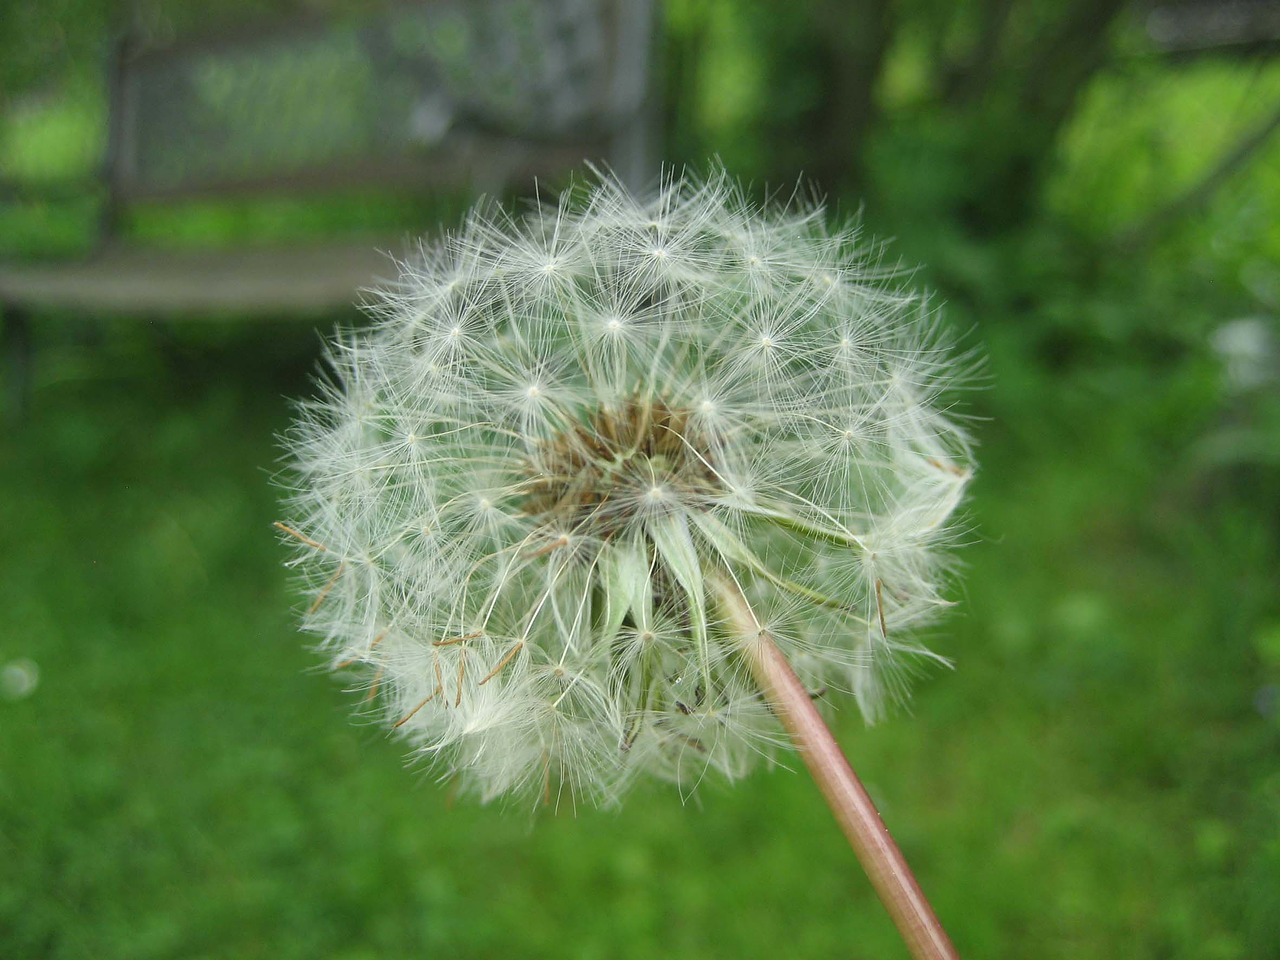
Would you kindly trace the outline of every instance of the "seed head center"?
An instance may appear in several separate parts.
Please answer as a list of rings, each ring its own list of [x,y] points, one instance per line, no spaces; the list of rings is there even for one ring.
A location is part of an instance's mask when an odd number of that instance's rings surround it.
[[[631,398],[617,405],[597,408],[575,425],[537,446],[526,462],[530,491],[523,506],[529,513],[544,518],[548,526],[579,530],[586,535],[607,538],[639,517],[671,509],[692,497],[704,496],[723,489],[713,465],[712,444],[704,430],[691,423],[691,412],[652,398]]]

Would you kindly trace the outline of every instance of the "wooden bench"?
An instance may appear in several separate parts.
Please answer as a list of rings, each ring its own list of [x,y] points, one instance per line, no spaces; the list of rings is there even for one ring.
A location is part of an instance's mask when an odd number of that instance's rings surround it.
[[[362,288],[391,273],[408,231],[383,239],[328,239],[321,244],[178,250],[142,245],[123,228],[133,211],[202,200],[312,196],[367,188],[396,196],[461,190],[489,193],[527,189],[538,178],[560,178],[589,159],[607,163],[626,182],[650,177],[649,54],[654,13],[651,0],[430,0],[390,5],[365,16],[284,25],[215,38],[183,38],[166,44],[128,40],[115,58],[109,85],[109,134],[101,188],[105,199],[100,240],[91,256],[75,261],[0,263],[0,298],[15,407],[26,397],[29,365],[28,316],[42,308],[143,318],[233,315],[320,316],[350,307]]]

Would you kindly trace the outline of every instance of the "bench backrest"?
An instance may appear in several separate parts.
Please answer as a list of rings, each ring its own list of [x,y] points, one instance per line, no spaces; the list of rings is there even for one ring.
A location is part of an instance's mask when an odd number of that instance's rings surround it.
[[[471,185],[491,192],[536,176],[550,176],[581,165],[584,159],[605,160],[626,180],[648,175],[648,102],[652,7],[648,0],[428,0],[390,6],[377,13],[285,26],[277,30],[162,46],[125,44],[113,81],[108,175],[113,207],[138,199],[385,185],[425,190]]]

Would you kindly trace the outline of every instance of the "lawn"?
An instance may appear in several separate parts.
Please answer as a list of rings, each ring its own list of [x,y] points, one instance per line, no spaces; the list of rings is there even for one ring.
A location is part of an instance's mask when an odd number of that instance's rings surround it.
[[[709,781],[687,796],[668,784],[644,784],[617,810],[480,807],[458,800],[377,727],[356,719],[361,695],[322,672],[294,626],[297,605],[274,533],[276,436],[291,416],[287,397],[305,394],[319,339],[311,328],[241,325],[218,329],[65,323],[53,317],[37,326],[38,372],[32,417],[0,439],[0,670],[0,956],[20,958],[356,958],[388,956],[634,958],[906,956],[816,792],[793,761],[730,786]],[[982,466],[973,497],[959,605],[933,639],[957,667],[925,676],[908,711],[866,730],[848,703],[834,702],[837,731],[964,956],[996,958],[1258,958],[1280,955],[1280,735],[1275,692],[1280,666],[1272,533],[1250,500],[1217,490],[1223,478],[1179,468],[1186,450],[1166,448],[1151,423],[1203,374],[1129,382],[1091,364],[1020,390],[1031,363],[1018,337],[989,338],[992,390],[976,402]]]

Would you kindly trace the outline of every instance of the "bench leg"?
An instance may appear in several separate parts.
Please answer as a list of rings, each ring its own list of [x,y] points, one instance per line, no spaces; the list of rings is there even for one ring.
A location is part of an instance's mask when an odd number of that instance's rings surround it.
[[[26,419],[30,406],[32,351],[28,313],[23,308],[13,305],[6,305],[3,311],[2,337],[5,369],[5,395],[7,419],[14,425]]]

